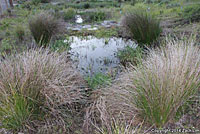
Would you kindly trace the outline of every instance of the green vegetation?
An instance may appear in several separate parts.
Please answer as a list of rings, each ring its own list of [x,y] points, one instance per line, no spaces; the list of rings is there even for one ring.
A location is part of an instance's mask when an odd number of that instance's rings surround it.
[[[126,28],[127,32],[129,32],[131,33],[131,37],[137,41],[142,48],[146,43],[147,46],[150,45],[157,39],[162,31],[159,21],[157,20],[152,16],[144,11],[132,11],[134,12],[127,13],[124,17],[122,21],[124,27]]]
[[[103,28],[100,29],[94,32],[94,36],[98,38],[107,38],[115,36],[118,36],[118,29],[116,28],[111,28],[109,29]]]
[[[16,36],[20,42],[21,41],[23,40],[25,35],[25,31],[23,27],[21,26],[17,26],[15,30],[16,34]]]
[[[117,55],[119,58],[122,65],[126,66],[127,63],[132,63],[130,64],[136,65],[140,63],[142,59],[143,55],[143,49],[138,46],[139,47],[134,48],[130,46],[125,47],[123,50],[118,51]]]
[[[184,9],[183,14],[182,12],[182,17],[187,20],[191,22],[195,21],[199,21],[200,19],[200,4],[197,5],[189,6],[185,8]]]
[[[107,16],[106,12],[99,10],[94,10],[96,11],[84,12],[79,14],[83,16],[81,17],[83,17],[85,21],[83,22],[90,23],[91,23],[105,20],[107,17]]]
[[[90,8],[90,4],[89,3],[85,3],[84,6],[85,10],[86,9]]]
[[[95,75],[91,77],[87,77],[86,80],[90,88],[95,89],[99,88],[106,85],[110,85],[112,80],[110,76],[102,74],[103,73],[99,73],[95,74]]]
[[[13,52],[14,44],[13,46],[14,42],[10,39],[8,38],[7,40],[6,38],[1,41],[1,45],[0,49],[1,55],[5,56],[5,55],[9,54],[7,55],[11,54],[12,50]]]
[[[65,42],[65,40],[56,40],[55,42],[50,45],[50,49],[54,51],[60,52],[69,51],[70,50],[70,46],[68,42]]]
[[[97,2],[99,1],[94,1],[86,2],[88,1],[84,2],[80,2],[76,3],[76,0],[73,4],[73,2],[69,2],[65,4],[65,6],[66,8],[71,7],[77,9],[88,9],[84,7],[92,8],[102,8],[107,7],[105,8],[112,7],[118,7],[121,5],[116,1],[105,1],[99,2],[101,1]],[[88,2],[90,6],[88,7]]]
[[[75,9],[71,8],[69,8],[63,11],[63,19],[66,21],[70,20],[75,18],[76,13]]]
[[[151,125],[153,129],[172,128],[191,128],[195,130],[200,130],[199,117],[200,95],[199,88],[200,60],[199,51],[200,15],[200,0],[132,0],[104,1],[90,0],[82,1],[78,0],[74,1],[40,0],[22,0],[13,2],[17,4],[13,8],[1,13],[0,20],[0,132],[13,133],[42,133],[82,134],[86,133],[91,134],[95,133],[100,134],[134,134],[146,132]],[[108,74],[97,73],[85,78],[79,74],[76,63],[77,59],[73,61],[70,56],[74,54],[71,50],[71,41],[67,38],[71,36],[94,36],[98,38],[106,38],[104,47],[107,49],[112,41],[110,38],[115,37],[135,41],[139,44],[136,48],[128,46],[115,52],[118,66],[118,58],[123,66],[120,65],[113,69],[108,68]],[[75,15],[80,15],[84,21],[81,25],[75,22]],[[109,66],[112,60],[104,57],[100,62]],[[196,40],[192,40],[188,37],[192,34],[196,35]],[[91,44],[91,49],[98,49],[94,47],[100,43],[96,42],[97,44]],[[116,72],[116,75],[112,76],[112,72]],[[88,58],[87,55],[81,58]],[[120,41],[117,45],[121,45]]]

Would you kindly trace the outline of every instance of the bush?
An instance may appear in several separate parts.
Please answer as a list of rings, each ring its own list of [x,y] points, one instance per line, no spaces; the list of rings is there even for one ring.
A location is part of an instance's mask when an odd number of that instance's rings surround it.
[[[37,4],[41,3],[41,0],[32,0],[31,3],[31,4],[35,5],[39,5]],[[29,2],[28,3],[29,5]]]
[[[106,13],[101,11],[97,11],[95,12],[91,12],[87,15],[89,15],[89,20],[92,22],[98,21],[102,21],[106,19]]]
[[[47,3],[51,2],[51,0],[41,0],[41,3]]]
[[[192,22],[196,21],[200,21],[200,5],[192,5],[194,6],[189,6],[185,8],[184,9],[183,14],[182,12],[182,17],[186,19],[187,20],[191,21]]]
[[[133,6],[131,5],[124,5],[122,8],[123,15],[124,14],[131,13],[137,11],[144,11],[148,8],[147,5],[146,5],[143,3],[138,3]]]
[[[89,3],[85,3],[84,6],[85,10],[86,9],[90,8],[90,4]]]
[[[25,31],[23,27],[21,26],[17,26],[15,30],[16,36],[20,42],[21,41],[23,40],[25,35]]]
[[[134,12],[128,13],[124,16],[122,20],[122,24],[131,35],[133,39],[135,39],[143,48],[143,44],[145,44],[149,45],[159,37],[159,36],[162,31],[159,21],[157,20],[152,16],[151,15],[141,11],[141,12],[136,11]]]
[[[40,46],[46,47],[49,43],[51,39],[54,35],[54,34],[58,34],[60,32],[61,28],[60,22],[55,18],[51,15],[44,12],[34,16],[29,22],[29,27],[32,34],[37,44]]]
[[[5,39],[1,40],[0,45],[0,54],[4,56],[4,55],[9,54],[10,54],[13,49],[13,44],[12,39],[8,38],[3,38]]]
[[[172,119],[173,119],[178,109],[183,105],[199,90],[200,82],[199,78],[200,74],[200,58],[199,53],[200,51],[198,46],[194,46],[193,41],[169,41],[166,47],[156,50],[152,50],[147,58],[143,63],[142,67],[136,69],[133,73],[133,82],[134,86],[132,96],[134,97],[135,103],[138,109],[141,109],[141,116],[147,119],[151,124],[155,124],[158,127],[163,127]]]
[[[26,52],[8,57],[0,63],[0,119],[1,127],[22,132],[24,132],[19,130],[26,128],[31,130],[34,129],[32,125],[27,125],[34,120],[42,121],[44,117],[50,117],[52,112],[55,118],[57,113],[65,105],[69,106],[83,98],[83,95],[81,98],[81,93],[78,87],[78,83],[76,81],[74,84],[73,80],[82,81],[76,76],[78,76],[72,69],[71,65],[67,57],[64,53],[60,55],[57,53],[46,50],[41,49],[39,50],[30,50]],[[65,124],[59,124],[66,128]],[[63,115],[67,113],[61,112],[63,113],[58,115]],[[67,110],[66,106],[65,108],[66,112]],[[57,119],[61,119],[58,116]]]
[[[75,9],[71,8],[67,8],[69,9],[64,10],[63,15],[63,17],[65,21],[73,19],[75,17],[76,13]]]
[[[48,3],[52,0],[32,0],[32,4],[37,5],[40,3]]]

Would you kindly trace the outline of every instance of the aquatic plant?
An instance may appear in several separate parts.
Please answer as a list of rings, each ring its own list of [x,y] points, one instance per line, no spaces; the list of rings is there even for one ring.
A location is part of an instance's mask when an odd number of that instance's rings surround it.
[[[57,40],[51,44],[50,47],[51,50],[59,52],[62,52],[70,50],[70,46],[68,42],[65,42],[65,40]]]
[[[110,85],[111,84],[111,80],[112,80],[110,76],[100,73],[95,74],[93,75],[95,76],[87,77],[85,79],[87,82],[90,88],[95,89],[99,88],[106,85]]]
[[[127,64],[128,63],[132,63],[130,64],[136,65],[140,63],[142,59],[143,55],[143,49],[138,46],[139,47],[134,48],[130,46],[126,46],[123,50],[119,50],[117,53],[118,58],[119,58],[122,65],[126,66]]]

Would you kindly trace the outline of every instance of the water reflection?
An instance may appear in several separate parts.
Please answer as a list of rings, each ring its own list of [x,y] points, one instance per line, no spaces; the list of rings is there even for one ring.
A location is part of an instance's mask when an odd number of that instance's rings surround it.
[[[71,58],[74,62],[77,69],[84,75],[91,75],[98,72],[102,72],[102,73],[119,71],[119,60],[116,56],[119,49],[123,49],[126,45],[130,45],[131,46],[136,47],[136,44],[130,40],[124,40],[121,38],[115,38],[115,37],[107,39],[102,38],[100,39],[97,38],[92,36],[87,36],[89,37],[70,37],[69,41],[71,42],[71,48],[70,52],[71,54]]]

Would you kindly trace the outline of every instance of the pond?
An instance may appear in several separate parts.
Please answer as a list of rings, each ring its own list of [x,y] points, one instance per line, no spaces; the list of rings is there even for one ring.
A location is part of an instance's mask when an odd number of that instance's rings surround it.
[[[72,61],[73,61],[75,66],[82,74],[86,76],[90,76],[96,73],[116,73],[120,71],[120,62],[118,58],[117,57],[117,52],[122,49],[126,46],[128,45],[136,48],[137,46],[133,41],[129,40],[125,40],[121,38],[111,37],[113,38],[103,38],[99,39],[95,37],[91,36],[83,37],[78,37],[72,36],[69,40],[71,48],[70,52]]]

